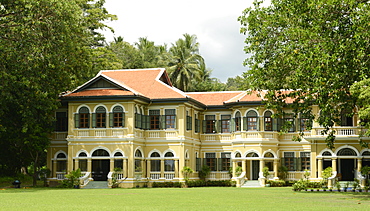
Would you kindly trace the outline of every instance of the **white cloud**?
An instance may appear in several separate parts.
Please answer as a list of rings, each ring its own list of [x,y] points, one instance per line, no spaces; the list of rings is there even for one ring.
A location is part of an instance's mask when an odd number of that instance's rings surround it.
[[[243,73],[246,69],[242,64],[246,56],[243,51],[244,43],[244,36],[239,34],[240,23],[236,20],[242,13],[244,9],[252,5],[253,0],[231,0],[227,1],[213,0],[188,0],[184,1],[166,0],[106,0],[105,6],[110,14],[114,14],[118,16],[118,20],[107,24],[115,29],[115,34],[105,32],[108,41],[112,41],[113,37],[123,36],[125,41],[132,43],[137,42],[139,37],[145,37],[159,45],[166,43],[170,45],[180,38],[186,33],[196,35],[200,44],[200,53],[205,59],[208,68],[213,69],[212,76],[220,79],[225,82],[228,77],[234,77]]]

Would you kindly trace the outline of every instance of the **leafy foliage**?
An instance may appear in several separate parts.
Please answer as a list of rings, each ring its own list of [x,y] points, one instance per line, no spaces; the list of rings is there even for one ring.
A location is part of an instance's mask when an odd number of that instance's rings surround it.
[[[352,114],[358,101],[357,97],[350,92],[351,84],[369,78],[370,33],[369,29],[370,7],[367,1],[347,0],[335,0],[323,1],[309,0],[305,1],[293,0],[276,0],[266,7],[262,7],[262,1],[255,1],[253,8],[247,8],[239,18],[241,25],[241,32],[247,34],[245,52],[253,55],[244,62],[251,68],[245,75],[251,83],[252,89],[261,90],[269,90],[266,96],[267,102],[266,107],[277,111],[276,117],[284,115],[283,108],[292,109],[295,114],[302,113],[311,119],[315,118],[318,123],[324,127],[329,135],[326,140],[328,148],[334,148],[335,133],[331,129],[335,124],[340,125],[341,121],[340,117],[341,111],[345,110]],[[321,113],[317,116],[312,115],[312,105],[317,105]]]
[[[90,78],[93,71],[92,64],[92,48],[97,46],[102,40],[102,36],[95,30],[102,29],[106,26],[100,22],[104,20],[115,19],[102,6],[105,1],[73,0],[22,0],[18,1],[1,1],[0,6],[0,56],[2,60],[0,67],[0,119],[0,144],[7,147],[0,148],[0,157],[2,168],[1,174],[15,174],[22,167],[28,166],[32,161],[34,165],[34,178],[36,183],[37,169],[45,159],[45,151],[49,144],[50,133],[53,129],[54,111],[59,105],[57,99],[60,93],[81,83],[86,78]]]

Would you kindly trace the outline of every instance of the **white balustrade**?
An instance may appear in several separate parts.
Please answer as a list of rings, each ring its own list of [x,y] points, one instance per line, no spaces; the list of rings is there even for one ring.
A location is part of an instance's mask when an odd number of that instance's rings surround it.
[[[56,140],[65,140],[67,136],[67,132],[55,132],[55,136]]]
[[[150,173],[150,178],[153,180],[158,180],[159,179],[161,174],[159,173]]]
[[[337,135],[347,136],[350,135],[355,135],[355,130],[353,129],[336,129],[337,131]]]
[[[170,138],[177,137],[176,132],[173,131],[169,132],[167,131],[165,132],[166,138]]]
[[[257,132],[247,132],[246,135],[247,133],[247,138],[258,138],[259,137]]]
[[[265,133],[264,136],[266,138],[274,138],[274,134],[270,133]]]
[[[229,180],[230,178],[230,174],[226,172],[221,172],[220,174],[220,178],[223,180]]]
[[[164,175],[166,180],[172,180],[174,178],[175,174],[173,173],[165,173]]]
[[[56,178],[59,180],[64,180],[65,178],[66,172],[56,172]]]
[[[149,131],[148,135],[150,139],[151,138],[160,138],[160,132],[157,132]]]
[[[231,135],[222,135],[221,137],[221,141],[222,140],[228,141],[231,140]]]
[[[217,179],[216,178],[216,173],[215,172],[211,172],[207,178],[211,180]]]
[[[89,183],[90,179],[89,181],[89,177],[91,173],[92,172],[85,172],[83,176],[79,178],[80,180],[80,184],[84,186],[85,186]]]
[[[112,136],[115,137],[119,137],[124,135],[124,134],[123,130],[112,130]]]
[[[105,137],[106,135],[106,130],[96,130],[95,132],[95,136],[98,137]]]
[[[84,137],[89,136],[89,131],[87,130],[81,130],[79,131],[78,132],[78,136],[81,136],[83,137],[86,136]]]

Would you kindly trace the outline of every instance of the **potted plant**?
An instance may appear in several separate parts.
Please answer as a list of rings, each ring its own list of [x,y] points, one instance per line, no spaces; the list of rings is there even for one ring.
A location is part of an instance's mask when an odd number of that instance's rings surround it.
[[[77,189],[78,189],[80,185],[80,180],[78,179],[82,176],[81,169],[79,168],[77,169],[72,171],[68,174],[67,174],[64,176],[68,179],[70,186],[71,186]]]
[[[338,191],[338,192],[342,191],[340,190],[341,186],[339,182],[336,183],[336,187]]]
[[[343,189],[345,191],[343,192],[347,192],[347,190],[350,184],[351,183],[347,182],[344,187]]]
[[[357,179],[356,178],[352,184],[353,187],[352,192],[355,192],[358,187],[359,187],[359,183]]]

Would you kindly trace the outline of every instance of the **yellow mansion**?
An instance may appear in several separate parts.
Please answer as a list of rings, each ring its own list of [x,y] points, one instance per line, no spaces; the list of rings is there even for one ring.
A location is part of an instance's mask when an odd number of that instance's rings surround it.
[[[207,180],[234,180],[241,187],[245,181],[258,180],[262,186],[267,179],[278,180],[278,167],[284,165],[288,168],[287,180],[296,180],[301,179],[305,169],[310,170],[310,180],[321,180],[322,170],[329,166],[333,168],[333,176],[346,181],[356,178],[361,179],[359,171],[362,166],[370,165],[370,150],[359,147],[359,135],[362,131],[357,115],[350,118],[345,118],[341,125],[334,127],[336,131],[335,150],[326,149],[325,136],[320,134],[323,128],[313,121],[313,129],[307,132],[305,124],[308,120],[303,117],[296,119],[289,115],[280,120],[272,118],[274,111],[265,109],[263,105],[263,93],[246,91],[202,92],[185,93],[175,88],[171,83],[165,70],[159,69],[114,70],[102,71],[93,78],[73,91],[65,94],[60,98],[62,105],[56,112],[57,125],[48,150],[47,165],[53,171],[49,183],[63,179],[66,172],[80,168],[84,174],[82,178],[82,187],[92,181],[109,181],[115,169],[120,169],[118,180],[120,187],[132,187],[145,179],[148,182],[185,181],[181,171],[187,165],[195,171],[190,177],[191,181],[199,179],[198,172],[203,165],[208,165],[211,170]],[[294,122],[288,133],[281,134],[277,131],[282,121]],[[300,142],[291,141],[301,131],[305,131],[304,139]],[[237,166],[241,166],[242,174],[229,173],[230,166],[235,170]],[[269,167],[270,176],[265,179],[261,171],[265,166]],[[314,106],[313,111],[319,112]]]

